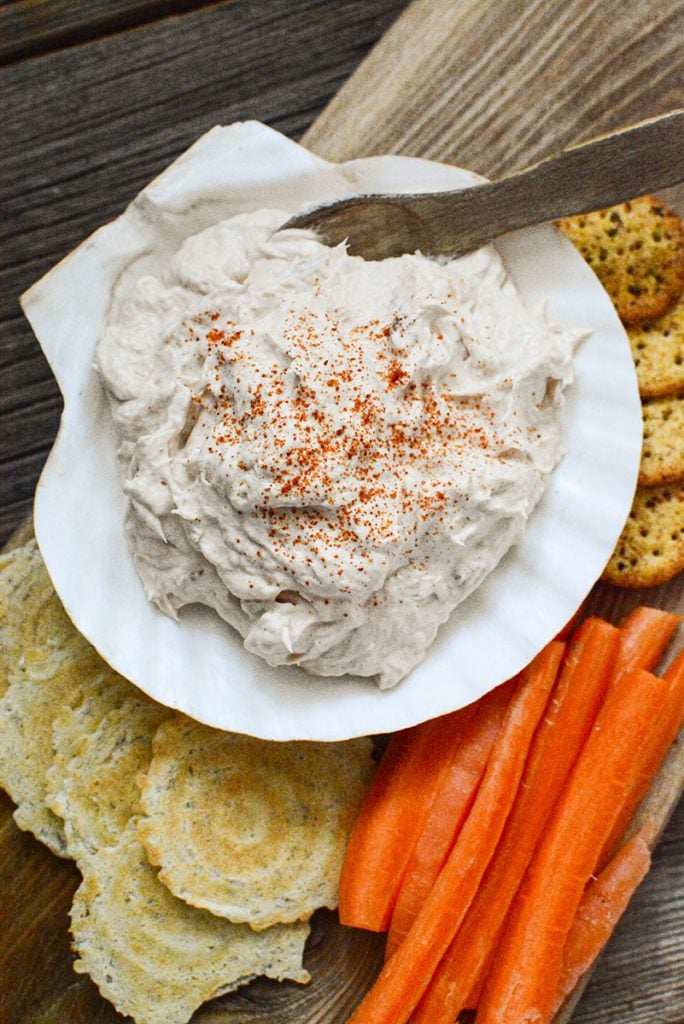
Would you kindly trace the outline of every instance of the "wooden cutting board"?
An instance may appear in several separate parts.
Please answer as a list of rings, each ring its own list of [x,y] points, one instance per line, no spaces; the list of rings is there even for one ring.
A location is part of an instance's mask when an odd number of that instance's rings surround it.
[[[451,161],[492,176],[534,161],[582,138],[675,107],[681,102],[682,74],[677,62],[684,11],[679,0],[635,0],[630,6],[599,0],[415,0],[306,135],[303,143],[322,155],[335,160],[392,152]],[[111,1024],[120,1019],[87,978],[75,977],[70,968],[67,910],[79,877],[73,865],[60,862],[12,824],[10,802],[3,798],[0,826],[0,891],[13,901],[2,910],[3,945],[14,950],[15,977],[4,982],[12,991],[0,997],[0,1019],[8,1024]],[[307,987],[258,981],[239,993],[204,1006],[193,1019],[208,1024],[342,1024],[379,969],[384,944],[378,937],[340,928],[333,913],[317,914],[307,961],[315,980]],[[683,577],[666,586],[637,594],[599,584],[591,595],[589,609],[615,620],[641,601],[684,611]],[[665,824],[674,806],[684,777],[684,743],[675,746],[650,796],[648,814]],[[628,1024],[664,1024],[664,1020],[636,1009]],[[684,191],[673,192],[669,198],[684,212]],[[672,993],[664,993],[663,1008],[676,1013]],[[567,1022],[579,992],[558,1019]],[[22,1005],[34,1007],[30,1014],[21,1013]]]

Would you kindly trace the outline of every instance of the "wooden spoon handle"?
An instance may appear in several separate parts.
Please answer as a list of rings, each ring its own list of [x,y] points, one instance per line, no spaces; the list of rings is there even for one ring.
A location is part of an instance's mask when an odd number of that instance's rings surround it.
[[[496,210],[508,223],[508,230],[610,206],[640,195],[676,184],[684,179],[684,110],[680,109],[580,144],[483,188]]]
[[[457,191],[417,194],[358,196],[327,204],[293,218],[284,227],[308,227],[318,231],[332,245],[348,239],[349,251],[373,260],[420,250],[426,255],[461,255],[481,246],[509,231],[609,206],[684,181],[684,110],[677,110],[581,144],[502,179]]]

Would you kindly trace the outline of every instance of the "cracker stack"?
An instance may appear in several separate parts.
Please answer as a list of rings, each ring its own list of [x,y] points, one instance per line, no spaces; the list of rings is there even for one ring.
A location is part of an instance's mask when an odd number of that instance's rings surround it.
[[[607,291],[627,331],[634,361],[642,404],[644,428],[641,466],[632,509],[603,577],[613,584],[626,587],[645,587],[665,583],[684,569],[684,227],[680,218],[654,197],[646,196],[612,208],[559,221],[559,226],[579,249]]]
[[[304,983],[310,978],[302,963],[309,918],[318,906],[335,906],[345,844],[373,772],[369,738],[334,744],[270,743],[208,729],[152,701],[111,670],[75,631],[53,590],[34,541],[0,558],[0,782],[16,803],[15,820],[61,856],[75,859],[83,879],[74,897],[71,922],[77,973],[88,973],[115,1007],[141,1024],[184,1024],[202,1002],[245,984],[258,975]]]

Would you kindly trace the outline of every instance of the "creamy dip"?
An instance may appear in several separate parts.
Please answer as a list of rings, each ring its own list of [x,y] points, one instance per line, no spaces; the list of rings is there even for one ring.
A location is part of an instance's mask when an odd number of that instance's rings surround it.
[[[525,308],[492,247],[453,261],[434,261],[417,254],[372,263],[325,246],[305,230],[273,232],[288,216],[277,210],[233,217],[185,241],[162,279],[144,277],[116,310],[98,347],[97,362],[112,403],[127,504],[125,528],[135,563],[150,600],[170,616],[191,603],[207,604],[242,634],[246,648],[273,665],[296,663],[314,674],[371,676],[382,688],[394,685],[423,658],[441,623],[475,589],[519,538],[561,453],[559,411],[578,335],[546,322],[541,312]]]

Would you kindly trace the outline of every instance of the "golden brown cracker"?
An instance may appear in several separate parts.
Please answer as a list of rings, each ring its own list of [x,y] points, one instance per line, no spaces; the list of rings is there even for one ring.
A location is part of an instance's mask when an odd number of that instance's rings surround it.
[[[627,329],[636,370],[640,394],[644,397],[660,397],[684,391],[684,296],[681,296],[663,316],[643,324],[631,326]]]
[[[7,639],[6,630],[10,592],[8,585],[8,577],[12,570],[13,562],[13,553],[2,553],[0,557],[0,697],[4,696],[9,685],[9,675],[12,659]]]
[[[173,712],[131,689],[132,695],[116,707],[110,709],[95,728],[83,737],[74,754],[61,771],[61,787],[49,789],[48,798],[52,810],[64,820],[68,854],[81,863],[99,849],[116,843],[131,817],[138,812],[140,795],[136,780],[139,772],[148,766],[152,752],[152,739],[160,723]]]
[[[641,461],[638,481],[640,485],[655,485],[673,482],[684,477],[684,395],[677,395],[645,400],[642,406],[643,424],[643,441]]]
[[[17,805],[14,817],[20,828],[30,831],[59,856],[70,856],[63,823],[53,805],[54,773],[60,770],[54,759],[54,743],[56,724],[73,709],[96,705],[99,691],[121,701],[123,693],[131,692],[132,687],[103,664],[93,651],[94,659],[75,657],[72,662],[62,660],[61,651],[55,658],[59,666],[51,676],[47,676],[47,662],[42,663],[41,676],[37,678],[27,673],[17,673],[0,703],[0,786],[5,789]]]
[[[56,717],[66,709],[81,703],[88,687],[105,672],[111,672],[69,620],[54,590],[34,540],[3,556],[0,565],[0,644],[4,655],[5,691],[0,703],[0,783],[17,805],[14,817],[20,828],[31,831],[59,856],[67,856],[63,823],[47,804],[47,777],[52,761],[53,728]]]
[[[653,487],[638,487],[630,514],[611,558],[602,577],[615,585],[634,588],[658,585],[666,582],[684,569],[684,482]]]
[[[624,323],[636,323],[662,315],[684,290],[684,227],[681,220],[661,201],[651,196],[644,196],[616,206],[560,220],[558,225],[572,241],[597,275]]]
[[[20,675],[15,678],[0,702],[0,783],[17,805],[14,816],[19,828],[30,831],[59,856],[68,856],[62,821],[48,807],[46,801],[47,773],[52,761],[52,732],[54,716],[60,707],[79,698],[81,677],[67,666],[63,666],[49,678],[35,678],[30,675]]]
[[[92,649],[74,628],[55,592],[34,539],[25,545],[0,556],[0,648],[2,663],[0,683],[4,682],[0,693],[5,691],[13,674],[28,672],[35,678],[48,678],[64,664],[78,658],[90,659],[93,655]]]
[[[301,742],[277,743],[214,730],[179,715],[162,724],[153,742],[154,755],[145,779],[141,779],[143,815],[139,823],[140,834],[151,862],[162,867],[159,878],[181,899],[221,916],[259,928],[308,917],[317,907],[337,905],[339,878],[347,840],[372,774],[371,741],[366,738],[337,743]]]
[[[138,693],[131,684],[108,667],[104,667],[101,672],[89,679],[84,689],[82,699],[75,706],[68,705],[59,710],[54,720],[52,737],[53,761],[47,773],[47,804],[54,810],[53,802],[63,786],[70,761],[78,752],[86,737],[96,729],[107,714]]]
[[[236,925],[179,901],[161,884],[145,856],[132,819],[116,845],[100,850],[83,865],[83,881],[75,895],[71,915],[74,946],[78,956],[73,969],[91,976],[102,993],[122,1014],[131,1016],[139,1024],[185,1024],[199,1005],[211,998],[234,989],[258,975],[304,982],[310,978],[302,963],[304,945],[308,934],[308,925],[301,923],[256,932],[244,925]]]

